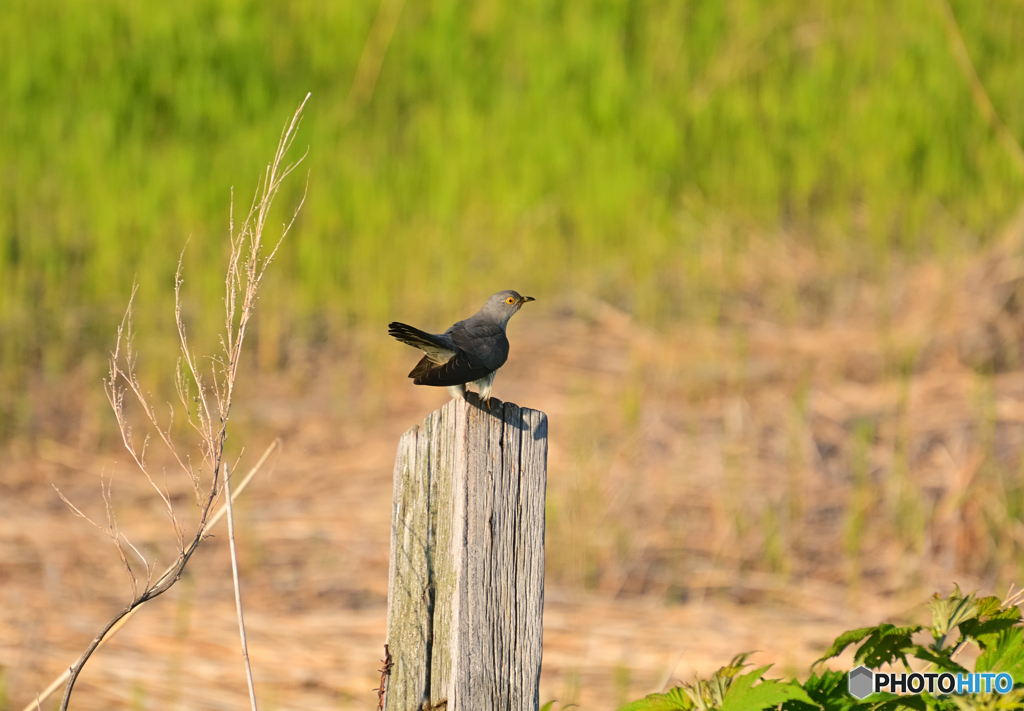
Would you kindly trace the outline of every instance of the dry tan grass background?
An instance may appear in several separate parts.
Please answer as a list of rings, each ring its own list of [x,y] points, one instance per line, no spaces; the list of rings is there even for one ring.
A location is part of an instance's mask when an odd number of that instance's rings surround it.
[[[754,660],[801,677],[838,632],[866,624],[917,615],[928,594],[953,584],[1000,594],[1021,572],[1021,446],[1024,441],[1024,374],[1020,370],[1020,230],[1017,224],[983,259],[895,266],[882,286],[863,281],[827,282],[828,267],[797,247],[757,247],[736,266],[743,288],[709,321],[675,331],[650,331],[613,306],[585,297],[538,296],[511,324],[512,356],[496,380],[495,396],[547,412],[550,418],[545,639],[542,699],[607,710],[674,680],[712,671],[740,651],[761,650]],[[383,327],[358,346],[292,352],[282,373],[245,373],[234,414],[233,446],[246,446],[243,467],[277,437],[283,450],[242,496],[236,510],[250,650],[258,695],[265,709],[373,709],[384,637],[393,454],[400,434],[446,400],[446,391],[413,387],[404,377],[416,354],[385,337]],[[102,518],[99,474],[113,474],[114,505],[122,529],[162,567],[173,559],[172,529],[144,479],[131,470],[110,436],[112,417],[98,408],[100,382],[38,386],[52,412],[46,436],[9,443],[0,474],[0,708],[20,708],[74,659],[130,592],[113,545],[61,503],[51,483],[84,510]],[[170,593],[147,606],[86,668],[72,701],[72,709],[225,709],[246,707],[246,691],[234,616],[225,528],[191,562],[188,575]],[[170,477],[168,485],[183,512],[189,507],[189,486]],[[790,299],[774,299],[780,279],[795,285]]]

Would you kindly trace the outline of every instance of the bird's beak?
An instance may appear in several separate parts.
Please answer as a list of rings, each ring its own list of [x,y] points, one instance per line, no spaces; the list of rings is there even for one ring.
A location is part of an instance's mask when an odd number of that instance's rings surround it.
[[[524,303],[531,302],[537,300],[533,297],[527,296],[523,296],[520,303]]]

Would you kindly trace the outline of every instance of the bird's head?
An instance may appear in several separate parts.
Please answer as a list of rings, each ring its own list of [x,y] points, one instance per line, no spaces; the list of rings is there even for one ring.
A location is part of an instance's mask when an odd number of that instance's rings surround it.
[[[481,310],[490,317],[505,324],[521,307],[525,303],[536,300],[532,297],[524,296],[513,290],[506,290],[497,293],[490,297],[487,302]]]

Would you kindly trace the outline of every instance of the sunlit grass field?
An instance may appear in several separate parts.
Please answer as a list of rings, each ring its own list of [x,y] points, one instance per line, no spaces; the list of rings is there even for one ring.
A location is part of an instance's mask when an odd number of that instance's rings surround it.
[[[139,314],[162,324],[178,255],[187,241],[188,296],[201,304],[221,291],[221,254],[232,185],[241,210],[280,125],[308,90],[313,94],[299,140],[308,146],[308,200],[263,302],[261,364],[282,365],[275,342],[320,341],[401,314],[410,320],[432,313],[442,322],[506,285],[542,295],[580,291],[600,296],[653,326],[716,318],[720,300],[730,292],[729,263],[755,233],[784,236],[810,245],[840,272],[878,280],[894,260],[963,255],[983,243],[1022,201],[1024,178],[976,102],[956,58],[940,2],[626,2],[333,3],[184,0],[162,5],[110,0],[91,3],[10,0],[0,7],[0,346],[4,434],[29,424],[32,406],[15,406],[30,376],[55,377],[103,354],[134,279],[140,282]],[[1024,137],[1024,14],[1016,0],[953,3],[956,19],[982,83],[1011,135]],[[282,202],[294,207],[303,189],[299,180]],[[708,274],[709,251],[725,266]]]
[[[177,347],[173,322],[173,275],[184,249],[184,316],[199,354],[216,351],[231,200],[238,223],[285,121],[311,91],[295,147],[309,153],[278,199],[275,220],[284,222],[306,194],[304,205],[263,286],[229,446],[253,452],[280,436],[290,453],[251,504],[251,574],[308,613],[349,599],[384,606],[391,460],[398,434],[441,401],[402,378],[416,357],[384,334],[390,319],[441,329],[505,287],[539,298],[511,324],[514,355],[499,377],[496,396],[548,411],[552,424],[547,511],[547,580],[553,589],[652,599],[691,610],[726,599],[740,606],[804,591],[855,607],[870,596],[919,599],[936,585],[1003,586],[1024,576],[1024,359],[1024,226],[1024,159],[1024,5],[1021,0],[613,1],[265,3],[252,0],[183,0],[169,3],[0,1],[0,446],[0,504],[8,524],[4,561],[28,607],[70,597],[40,571],[58,570],[98,599],[117,592],[107,579],[79,580],[109,553],[80,541],[82,558],[53,559],[81,524],[56,502],[50,483],[103,510],[94,474],[116,470],[117,428],[103,398],[101,377],[134,282],[139,373],[147,390],[170,392]],[[118,478],[119,512],[152,549],[169,554],[145,502],[146,483]],[[556,671],[570,688],[582,653],[572,652]],[[27,616],[12,603],[9,619],[56,620],[51,609]],[[29,529],[50,542],[28,551]]]

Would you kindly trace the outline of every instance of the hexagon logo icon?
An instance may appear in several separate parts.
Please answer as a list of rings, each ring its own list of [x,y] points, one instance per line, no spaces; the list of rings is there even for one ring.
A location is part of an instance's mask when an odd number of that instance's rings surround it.
[[[865,666],[861,665],[851,671],[848,677],[848,689],[850,694],[858,699],[863,699],[872,693],[873,681],[873,672]]]

